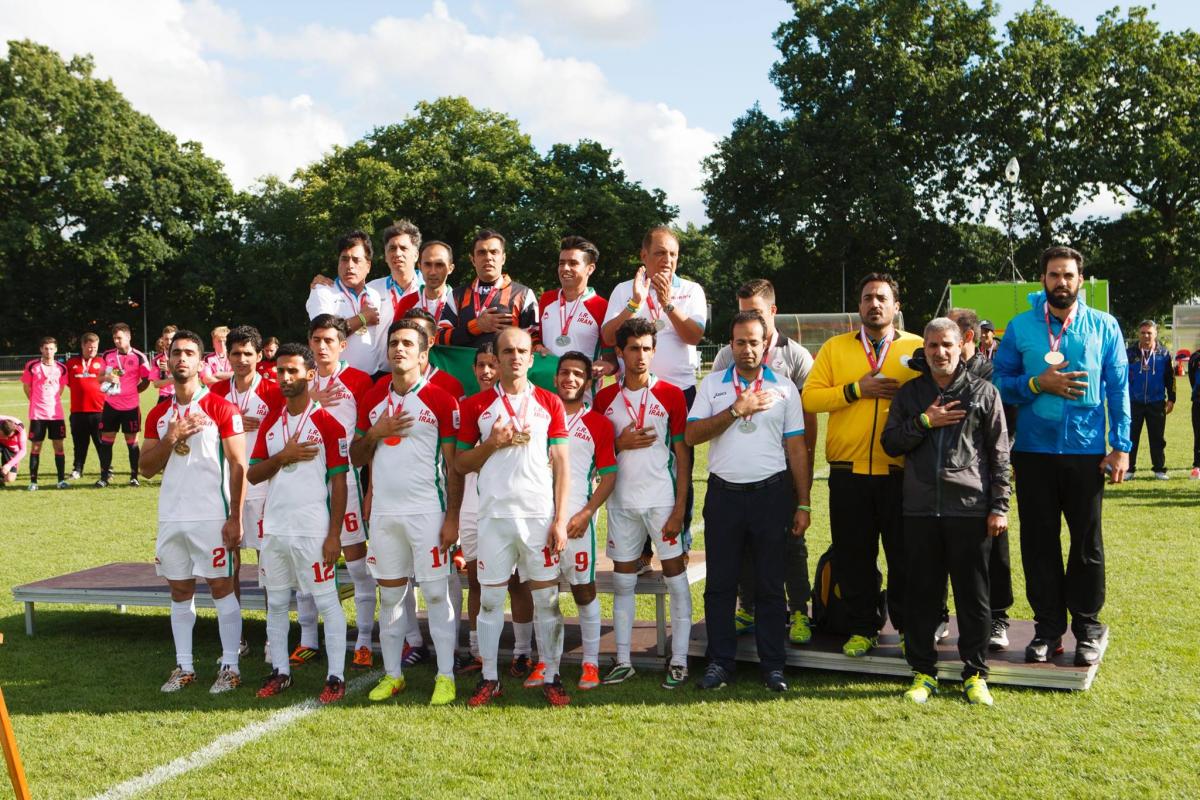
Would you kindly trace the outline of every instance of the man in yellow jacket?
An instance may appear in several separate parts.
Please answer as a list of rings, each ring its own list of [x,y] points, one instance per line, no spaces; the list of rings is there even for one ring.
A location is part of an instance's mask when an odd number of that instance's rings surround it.
[[[905,567],[901,513],[903,458],[888,456],[879,443],[893,396],[901,385],[919,374],[906,365],[912,353],[923,345],[921,337],[895,329],[893,322],[900,307],[897,282],[887,273],[869,273],[859,283],[861,330],[836,336],[822,345],[802,393],[805,410],[829,413],[825,453],[830,469],[829,488],[834,577],[850,615],[850,635],[842,650],[847,656],[861,657],[878,643],[876,566],[881,536],[887,565],[888,613],[903,642]]]

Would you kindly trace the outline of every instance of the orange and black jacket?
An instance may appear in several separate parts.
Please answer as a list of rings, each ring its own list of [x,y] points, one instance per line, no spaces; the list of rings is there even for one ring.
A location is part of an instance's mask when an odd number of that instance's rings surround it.
[[[474,280],[453,290],[455,311],[447,305],[442,316],[443,323],[449,322],[450,327],[443,326],[438,335],[438,343],[443,344],[476,348],[482,344],[496,341],[497,333],[488,333],[481,330],[476,317],[476,303],[481,313],[486,308],[500,308],[511,314],[516,325],[531,332],[535,345],[539,341],[536,330],[537,314],[537,297],[531,289],[514,281],[505,273],[495,285],[480,285]],[[484,302],[495,288],[499,288],[485,307]]]

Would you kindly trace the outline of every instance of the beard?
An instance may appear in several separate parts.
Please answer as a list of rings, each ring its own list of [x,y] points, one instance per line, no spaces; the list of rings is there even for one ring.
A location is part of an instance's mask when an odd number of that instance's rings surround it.
[[[1047,291],[1047,300],[1051,306],[1060,310],[1070,308],[1076,301],[1079,291],[1071,292],[1067,290],[1063,293],[1058,293]]]

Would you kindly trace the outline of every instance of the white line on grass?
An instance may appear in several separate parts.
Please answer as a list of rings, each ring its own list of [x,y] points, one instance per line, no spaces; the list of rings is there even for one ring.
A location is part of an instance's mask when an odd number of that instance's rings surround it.
[[[219,737],[206,746],[134,778],[114,786],[105,792],[94,796],[91,800],[119,800],[133,797],[189,772],[207,765],[275,731],[285,727],[324,708],[316,699],[311,698],[294,705],[277,711],[262,721],[249,724],[240,729]],[[347,683],[347,697],[378,678],[380,672],[376,671]]]

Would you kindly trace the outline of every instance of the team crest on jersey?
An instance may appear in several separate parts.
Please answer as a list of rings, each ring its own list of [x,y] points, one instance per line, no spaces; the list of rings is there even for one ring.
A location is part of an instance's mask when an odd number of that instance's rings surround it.
[[[244,426],[242,418],[240,414],[234,414],[232,417],[232,426],[234,434],[239,434],[244,432]]]
[[[481,422],[484,420],[489,419],[493,416],[490,409],[484,411],[479,418]]]
[[[460,413],[458,409],[455,409],[452,413],[452,420],[453,426],[456,430],[461,427],[460,420]]]
[[[338,439],[338,447],[339,455],[344,458],[349,457],[349,444],[346,438],[343,437]]]

